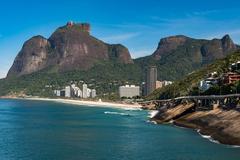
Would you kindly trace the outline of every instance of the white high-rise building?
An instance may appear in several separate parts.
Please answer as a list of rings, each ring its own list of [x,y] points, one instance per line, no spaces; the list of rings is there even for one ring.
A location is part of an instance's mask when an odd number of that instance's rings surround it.
[[[93,89],[91,91],[91,98],[95,98],[96,96],[96,91],[97,90]]]
[[[65,89],[65,97],[69,98],[72,97],[72,90],[71,86],[66,86]]]
[[[74,96],[78,97],[82,97],[82,93],[81,89],[74,84],[71,85],[71,86],[74,92]]]
[[[119,89],[119,93],[120,97],[124,97],[131,98],[135,96],[139,96],[140,94],[140,88],[139,86],[131,85],[127,85],[125,86],[120,86]]]
[[[87,97],[88,99],[91,95],[91,89],[87,88]]]
[[[83,84],[82,93],[82,98],[88,98],[88,91],[87,84]]]
[[[82,96],[82,91],[79,89],[77,93],[77,97],[78,97],[82,98],[83,94]]]

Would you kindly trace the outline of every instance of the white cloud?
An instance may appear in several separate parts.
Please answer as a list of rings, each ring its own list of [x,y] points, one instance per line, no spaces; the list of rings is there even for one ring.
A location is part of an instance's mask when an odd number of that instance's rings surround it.
[[[131,39],[136,37],[140,35],[140,33],[122,33],[124,34],[113,35],[105,37],[100,38],[103,39],[103,40],[111,43],[116,42],[123,42],[123,41]]]

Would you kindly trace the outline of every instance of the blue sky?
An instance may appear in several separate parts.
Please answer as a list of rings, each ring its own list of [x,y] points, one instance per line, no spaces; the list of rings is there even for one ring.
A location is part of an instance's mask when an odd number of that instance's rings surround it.
[[[155,50],[160,39],[164,37],[179,34],[186,35],[195,38],[202,38],[206,39],[219,38],[226,34],[230,35],[236,43],[240,44],[240,1],[236,0],[220,1],[222,0],[167,0],[119,0],[117,1],[111,0],[43,0],[39,1],[25,0],[18,1],[16,0],[5,0],[1,1],[0,10],[1,19],[0,24],[0,78],[4,77],[12,64],[15,57],[26,40],[35,35],[44,35],[47,39],[57,27],[65,25],[67,21],[72,20],[76,22],[90,22],[92,29],[92,35],[109,43],[121,43],[128,47],[131,53],[134,58],[151,54]]]

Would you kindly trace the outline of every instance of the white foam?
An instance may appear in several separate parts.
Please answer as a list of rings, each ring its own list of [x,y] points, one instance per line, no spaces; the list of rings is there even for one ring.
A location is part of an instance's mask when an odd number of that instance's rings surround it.
[[[156,121],[147,120],[148,123],[158,124],[157,123]]]
[[[233,145],[229,147],[233,148],[240,148],[240,146],[236,145]]]
[[[124,110],[129,111],[141,111],[143,109],[139,108],[124,108]]]
[[[119,115],[126,116],[130,116],[130,114],[118,112],[114,112],[107,111],[103,112],[106,114]]]
[[[197,131],[201,137],[202,137],[209,140],[210,141],[214,143],[220,144],[220,142],[216,140],[215,140],[209,135],[204,135],[200,133],[200,129],[197,129]]]
[[[149,112],[149,116],[147,117],[152,118],[157,115],[159,111],[157,110],[153,110]]]

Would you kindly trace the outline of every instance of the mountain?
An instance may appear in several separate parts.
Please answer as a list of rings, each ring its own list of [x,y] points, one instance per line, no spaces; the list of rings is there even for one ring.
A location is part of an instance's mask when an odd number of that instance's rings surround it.
[[[115,44],[111,45],[104,42],[90,35],[90,25],[86,23],[74,24],[73,22],[69,22],[64,26],[59,28],[47,39],[41,36],[36,36],[32,38],[25,42],[21,50],[15,59],[13,64],[8,73],[7,77],[19,76],[29,74],[45,69],[51,69],[57,72],[62,72],[76,70],[87,70],[94,66],[97,63],[104,61],[113,61],[125,64],[132,64],[133,61],[127,48],[119,44]]]
[[[130,54],[127,48],[120,44],[108,44],[90,35],[90,25],[86,23],[76,23],[70,22],[64,26],[59,28],[47,39],[41,36],[36,36],[26,41],[15,59],[13,64],[8,73],[7,78],[0,81],[0,95],[12,93],[18,93],[22,91],[29,95],[49,96],[53,89],[60,89],[64,86],[69,84],[73,81],[76,82],[83,81],[90,84],[97,89],[99,95],[117,96],[118,86],[128,84],[140,85],[145,79],[145,71],[148,66],[153,65],[157,66],[158,70],[158,80],[177,80],[189,74],[194,71],[214,62],[215,60],[223,58],[237,50],[239,48],[231,39],[228,34],[221,39],[206,40],[202,39],[196,39],[181,35],[167,37],[160,40],[155,52],[148,56],[132,59]],[[52,89],[46,89],[45,86],[52,86]]]
[[[182,35],[173,36],[161,39],[156,50],[153,54],[149,56],[136,59],[135,62],[136,63],[143,68],[150,65],[156,65],[158,68],[158,78],[164,80],[164,79],[171,80],[175,80],[180,78],[187,74],[191,73],[193,71],[213,62],[214,61],[225,57],[233,52],[237,50],[238,46],[234,44],[232,40],[229,35],[226,35],[221,39],[206,40],[190,38]]]
[[[222,59],[217,60],[214,62],[200,69],[195,71],[179,80],[176,81],[171,85],[156,90],[146,98],[149,99],[165,99],[182,96],[191,95],[198,95],[199,93],[198,86],[199,82],[205,78],[209,73],[216,72],[220,75],[227,72],[230,65],[235,62],[240,61],[240,50],[238,50],[233,53],[229,55]],[[231,94],[231,91],[235,91],[234,86],[230,86],[228,89],[229,86],[222,86],[221,88],[217,88],[219,91],[216,93],[221,94],[219,93],[226,94]],[[239,91],[239,87],[238,85],[238,89]],[[227,92],[230,91],[230,93]]]

